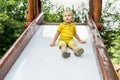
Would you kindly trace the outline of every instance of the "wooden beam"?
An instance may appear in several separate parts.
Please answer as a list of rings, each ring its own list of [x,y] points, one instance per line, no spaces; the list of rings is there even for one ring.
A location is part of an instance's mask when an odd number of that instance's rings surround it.
[[[93,46],[95,52],[96,62],[98,63],[100,75],[101,75],[101,79],[99,80],[119,80],[115,71],[112,63],[110,59],[109,55],[105,46],[103,42],[103,40],[100,35],[96,25],[92,18],[90,17],[92,16],[86,16],[87,20],[87,25],[88,23],[90,31],[92,33],[93,41],[92,39],[93,43],[94,48]]]
[[[34,12],[34,0],[28,0],[28,8],[26,17],[28,22],[32,22],[33,21],[35,17]]]
[[[35,0],[34,4],[35,2],[35,4],[34,8],[35,6],[34,14],[35,12],[35,17],[37,17],[41,11],[41,6],[42,8],[41,4],[41,0]]]
[[[24,25],[25,29],[28,25],[29,27],[29,24],[26,25],[26,23],[28,23],[29,21],[29,23],[33,21],[41,12],[41,0],[28,0],[28,8],[26,16],[27,21]]]
[[[102,26],[100,22],[101,15],[102,7],[102,0],[89,0],[89,13],[91,17],[92,17],[98,28],[99,30]]]

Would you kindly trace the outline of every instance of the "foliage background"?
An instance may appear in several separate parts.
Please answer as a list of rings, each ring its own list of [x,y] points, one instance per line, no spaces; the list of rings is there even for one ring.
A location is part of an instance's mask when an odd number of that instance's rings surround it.
[[[105,6],[102,11],[101,22],[103,25],[103,27],[101,31],[100,32],[100,33],[104,40],[105,39],[106,41],[106,47],[113,63],[116,64],[120,64],[120,7],[117,5],[120,5],[120,0],[107,0],[105,4]]]
[[[26,21],[25,16],[27,8],[27,0],[0,0],[0,57],[10,48],[13,43],[20,35],[24,30],[23,23]],[[106,40],[106,44],[105,44],[112,61],[115,64],[120,64],[120,8],[118,7],[120,4],[120,0],[108,0],[105,2],[105,6],[102,10],[101,22],[103,25],[102,29],[100,32],[102,38]],[[62,11],[63,13],[64,9],[70,9],[73,11],[74,15],[75,22],[78,22],[83,23],[85,20],[85,15],[87,14],[88,10],[88,8],[86,8],[85,3],[82,3],[82,5],[79,5],[77,9],[74,8],[74,4],[71,8],[62,6],[58,6],[53,4],[48,0],[42,0],[42,9],[44,13],[45,18],[44,19],[45,22],[61,22],[62,20],[61,15],[62,17]]]
[[[20,35],[24,30],[23,23],[25,20],[25,13],[27,6],[27,0],[0,0],[0,58],[3,54],[4,56],[4,54],[11,46]]]
[[[57,22],[62,22],[62,14],[64,10],[72,10],[73,14],[74,14],[74,18],[75,22],[79,22],[80,23],[84,22],[86,13],[88,12],[88,10],[87,6],[85,6],[86,3],[81,2],[81,3],[76,9],[74,5],[71,6],[73,7],[66,7],[62,5],[59,5],[53,4],[49,1],[51,0],[42,0],[42,9],[44,13],[44,21],[47,22],[54,22],[52,23]]]

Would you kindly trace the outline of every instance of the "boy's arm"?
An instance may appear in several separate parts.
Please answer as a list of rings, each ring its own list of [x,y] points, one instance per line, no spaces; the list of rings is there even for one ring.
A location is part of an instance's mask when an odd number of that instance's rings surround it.
[[[74,35],[74,37],[81,43],[86,43],[86,41],[80,39],[80,38],[76,32]]]
[[[57,39],[60,34],[61,33],[57,31],[52,42],[51,42],[50,46],[55,46],[55,43]]]

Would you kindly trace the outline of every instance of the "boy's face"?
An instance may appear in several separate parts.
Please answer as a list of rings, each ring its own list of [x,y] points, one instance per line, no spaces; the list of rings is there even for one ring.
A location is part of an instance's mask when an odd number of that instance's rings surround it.
[[[68,11],[65,11],[63,14],[63,18],[64,22],[69,23],[73,22],[73,17],[72,12]]]

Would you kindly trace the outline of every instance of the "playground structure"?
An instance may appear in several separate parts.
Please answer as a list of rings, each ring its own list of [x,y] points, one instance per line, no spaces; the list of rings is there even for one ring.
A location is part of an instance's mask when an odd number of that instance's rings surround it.
[[[101,25],[100,21],[102,6],[102,0],[89,0],[89,11],[87,16],[86,14],[86,19],[85,26],[89,27],[87,28],[91,35],[93,51],[94,53],[98,69],[99,75],[99,79],[97,80],[118,80],[118,78],[112,64],[106,49],[104,45],[103,41],[99,33],[98,29],[101,29],[102,25]],[[41,9],[41,1],[39,0],[28,0],[28,5],[27,20],[29,23],[25,25],[28,26],[21,36],[20,36],[17,40],[4,56],[2,58],[0,61],[0,80],[4,80],[4,79],[8,73],[11,69],[13,65],[14,65],[16,61],[22,53],[32,38],[40,27],[41,25],[42,27],[43,16],[44,16]],[[45,27],[47,25],[46,23]],[[80,25],[78,26],[83,26],[81,25]],[[7,78],[5,79],[6,80],[7,80]],[[89,71],[88,73],[90,73]],[[89,80],[91,80],[90,78]],[[88,68],[89,70],[89,67]]]
[[[89,17],[90,15],[96,24],[99,30],[100,29],[101,29],[102,26],[100,22],[101,13],[102,7],[102,0],[89,0],[89,13],[88,11]],[[32,22],[39,14],[42,10],[41,9],[41,5],[42,7],[41,2],[40,0],[28,0],[28,8],[27,13],[26,17],[27,15],[27,20],[28,22]],[[30,23],[26,24],[26,26],[30,25],[28,24]]]

